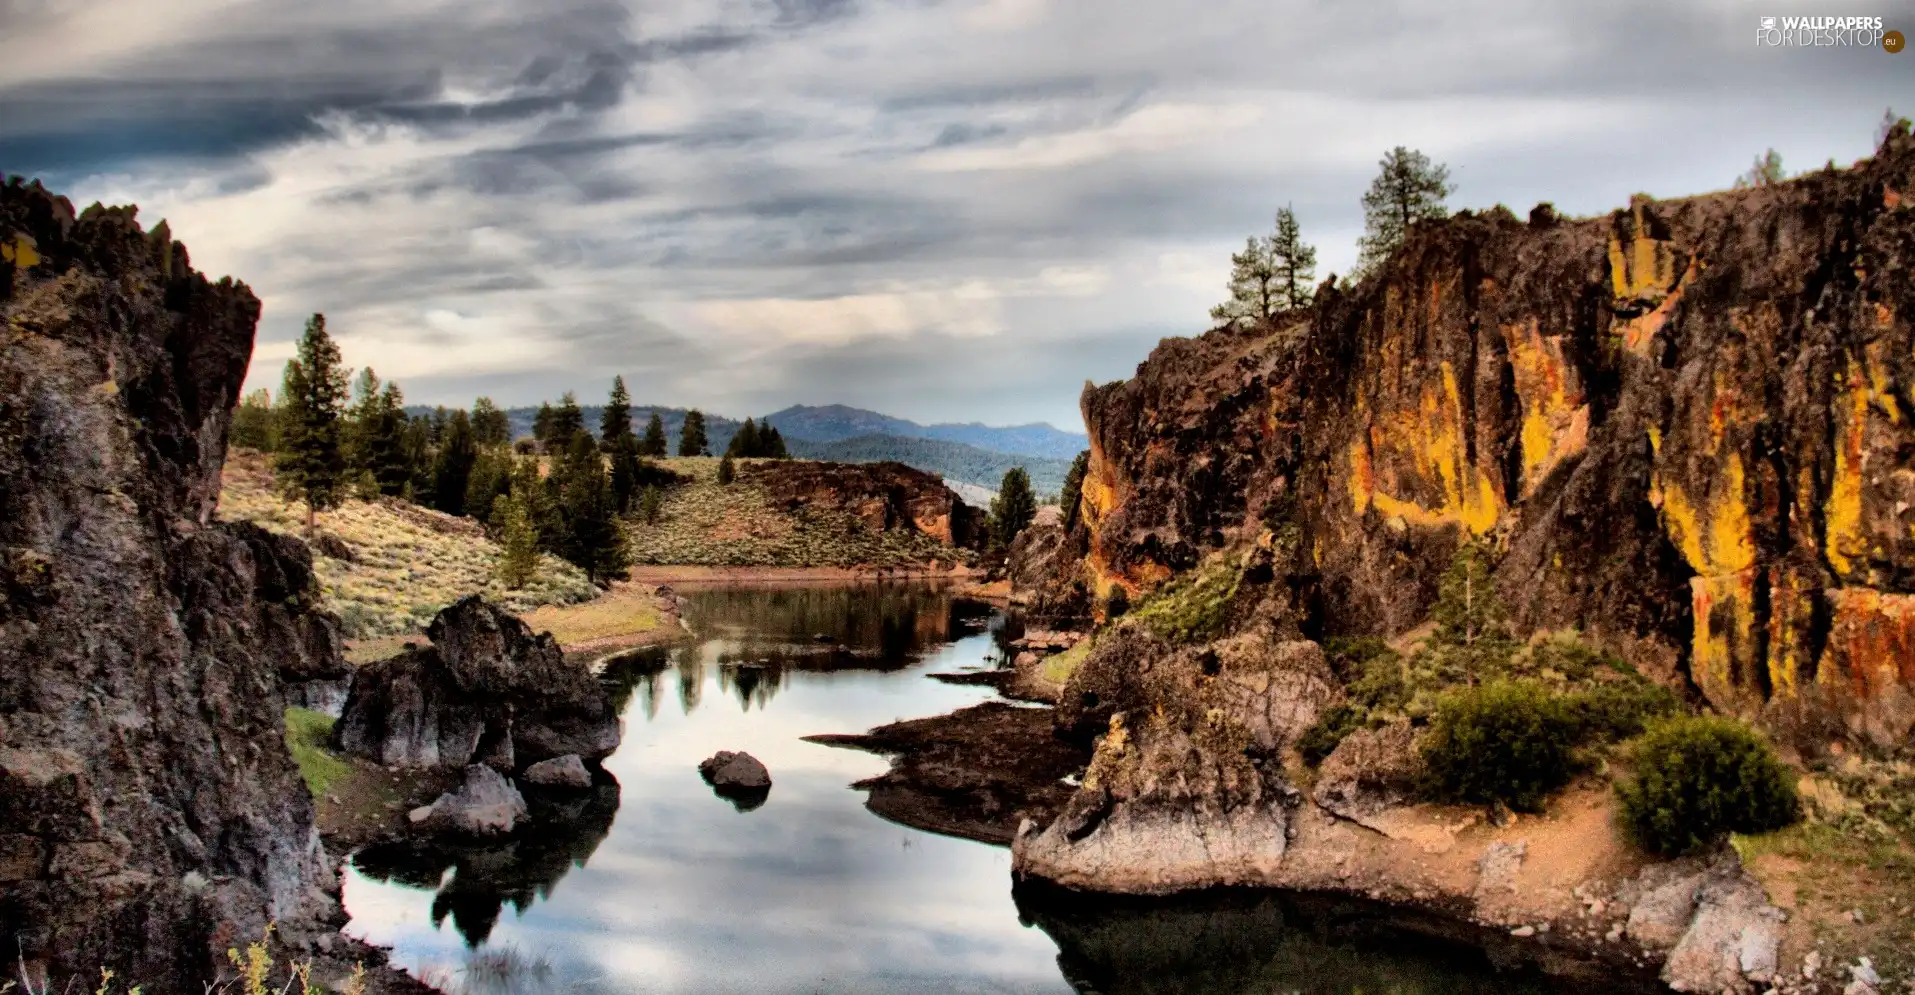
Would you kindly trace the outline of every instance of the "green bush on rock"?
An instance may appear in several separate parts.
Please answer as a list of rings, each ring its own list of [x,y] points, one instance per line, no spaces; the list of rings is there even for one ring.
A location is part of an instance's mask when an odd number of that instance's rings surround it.
[[[1634,746],[1635,779],[1616,785],[1626,827],[1645,851],[1670,856],[1692,853],[1712,845],[1730,832],[1757,833],[1781,829],[1800,818],[1800,806],[1789,772],[1764,738],[1743,723],[1719,717],[1685,717],[1659,723]]]
[[[1547,794],[1567,783],[1575,771],[1576,721],[1563,699],[1533,681],[1503,681],[1449,692],[1439,700],[1431,731],[1421,747],[1431,793],[1445,800],[1486,804],[1501,803],[1520,811],[1539,811]]]

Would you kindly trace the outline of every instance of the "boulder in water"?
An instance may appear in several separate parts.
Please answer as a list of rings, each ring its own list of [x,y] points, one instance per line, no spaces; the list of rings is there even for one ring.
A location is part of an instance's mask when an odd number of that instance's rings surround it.
[[[744,752],[721,751],[699,764],[699,772],[718,795],[730,801],[741,811],[751,811],[764,803],[771,787],[771,778],[765,766],[755,758]]]
[[[431,805],[429,814],[415,822],[433,831],[452,832],[475,837],[497,836],[510,833],[527,814],[525,799],[511,782],[491,767],[474,763],[466,768],[464,781],[457,791],[443,794]]]
[[[542,786],[584,789],[592,786],[592,777],[576,754],[567,755],[533,764],[524,771],[522,779],[528,783]]]

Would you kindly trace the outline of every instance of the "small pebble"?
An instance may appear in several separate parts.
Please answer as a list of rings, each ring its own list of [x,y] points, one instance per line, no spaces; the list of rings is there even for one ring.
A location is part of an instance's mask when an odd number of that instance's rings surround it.
[[[1533,926],[1523,925],[1510,931],[1512,936],[1528,938],[1535,935],[1537,931]]]

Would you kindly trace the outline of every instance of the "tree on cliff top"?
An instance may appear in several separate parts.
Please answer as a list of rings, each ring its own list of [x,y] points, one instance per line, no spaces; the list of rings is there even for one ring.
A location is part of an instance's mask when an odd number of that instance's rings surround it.
[[[1008,547],[1018,534],[1034,520],[1037,506],[1028,475],[1023,467],[1011,467],[1003,476],[996,498],[992,501],[990,510],[993,539],[1001,546]]]
[[[1292,209],[1287,206],[1277,211],[1274,232],[1269,236],[1248,238],[1244,251],[1232,255],[1232,272],[1228,287],[1232,298],[1210,310],[1213,321],[1237,323],[1269,319],[1284,311],[1306,306],[1312,301],[1316,249],[1301,239],[1300,228]]]
[[[1359,241],[1359,270],[1370,271],[1402,242],[1412,224],[1420,220],[1437,220],[1448,216],[1443,200],[1456,189],[1448,181],[1448,170],[1445,165],[1433,163],[1421,152],[1397,146],[1384,155],[1379,162],[1380,173],[1362,199],[1365,216],[1365,233]]]
[[[701,411],[697,409],[693,409],[687,413],[682,429],[678,450],[679,457],[709,456],[705,419]]]
[[[313,529],[317,510],[337,507],[342,497],[346,466],[340,423],[348,393],[349,373],[341,364],[340,350],[326,332],[324,314],[314,313],[309,319],[294,358],[287,361],[281,395],[285,407],[280,420],[280,451],[277,464],[279,485],[293,498],[307,503],[307,530]]]
[[[617,439],[632,434],[630,419],[630,397],[621,375],[615,376],[607,403],[602,410],[600,433],[601,441],[609,446]]]
[[[650,416],[639,450],[639,454],[647,457],[662,458],[668,455],[667,442],[661,417],[655,410]]]
[[[1750,169],[1736,179],[1734,185],[1735,189],[1743,189],[1768,186],[1782,182],[1786,178],[1781,156],[1771,147],[1762,155],[1756,156]]]

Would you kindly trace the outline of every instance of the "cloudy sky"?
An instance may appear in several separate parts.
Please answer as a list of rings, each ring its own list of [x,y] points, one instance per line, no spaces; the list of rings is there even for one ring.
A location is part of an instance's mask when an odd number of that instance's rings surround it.
[[[621,372],[639,400],[755,415],[793,403],[851,403],[921,420],[1047,421],[1075,429],[1081,383],[1126,377],[1159,337],[1199,333],[1227,275],[1229,252],[1288,201],[1320,251],[1320,275],[1349,268],[1361,222],[1358,200],[1384,148],[1409,144],[1452,167],[1455,207],[1552,201],[1568,213],[1601,213],[1640,190],[1667,197],[1722,187],[1767,146],[1795,168],[1865,156],[1886,105],[1915,111],[1915,55],[1874,50],[1758,48],[1758,14],[1873,14],[1915,33],[1915,0],[1859,0],[1854,9],[1772,10],[1755,0],[1527,4],[1504,0],[1351,4],[1248,0],[0,0],[0,172],[37,175],[78,202],[136,202],[147,224],[166,217],[201,269],[246,279],[266,303],[251,386],[273,386],[306,314],[323,310],[351,365],[371,364],[423,403],[532,402],[569,388],[593,399]]]

